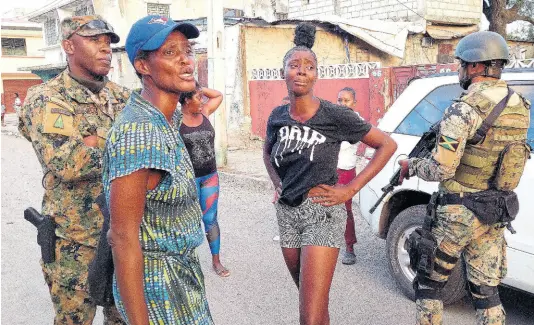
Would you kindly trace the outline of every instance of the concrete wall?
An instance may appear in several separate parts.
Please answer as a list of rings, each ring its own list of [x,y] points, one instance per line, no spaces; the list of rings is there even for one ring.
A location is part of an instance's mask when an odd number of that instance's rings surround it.
[[[285,26],[270,27],[248,26],[244,26],[245,36],[246,68],[247,75],[250,79],[252,69],[263,68],[282,68],[282,60],[287,51],[294,46],[293,42],[295,25],[287,25]],[[382,62],[386,65],[394,62],[393,57],[372,47],[366,43],[358,39],[353,38],[349,44],[350,62],[349,61],[345,51],[344,41],[341,36],[319,29],[316,33],[316,40],[313,49],[317,56],[319,65],[340,64],[358,62]]]
[[[245,17],[262,17],[268,20],[272,20],[276,19],[274,15],[275,11],[287,12],[287,6],[284,4],[288,1],[280,0],[275,0],[273,5],[273,0],[217,0],[219,1],[223,1],[223,7],[229,9],[234,9],[243,10]],[[171,7],[171,17],[174,19],[190,19],[206,17],[208,9],[207,0],[183,0],[181,1],[168,1],[174,3]],[[156,0],[145,0],[151,2],[159,2]],[[161,4],[165,0],[159,0]]]
[[[482,0],[425,0],[424,18],[430,21],[442,23],[451,23],[461,25],[465,25],[478,24],[480,21],[482,13]]]
[[[482,0],[371,0],[289,0],[288,18],[319,18],[325,15],[337,15],[346,18],[358,18],[378,20],[407,21],[411,21],[423,19],[436,22],[466,25],[479,24],[482,11]]]
[[[255,80],[249,82],[251,109],[251,134],[265,139],[267,121],[270,114],[275,107],[279,106],[282,100],[287,94],[286,82],[282,80]],[[364,119],[370,120],[371,116],[369,101],[369,78],[362,78],[360,79],[342,79],[318,80],[314,88],[314,94],[319,97],[336,103],[338,91],[345,87],[351,87],[356,90],[358,100],[356,110]]]
[[[1,83],[3,88],[2,93],[2,101],[5,101],[6,107],[6,113],[14,113],[15,111],[13,105],[16,97],[14,93],[18,93],[23,104],[26,97],[27,91],[30,87],[41,83],[42,82],[38,77],[37,79],[29,78],[27,79],[3,79]]]

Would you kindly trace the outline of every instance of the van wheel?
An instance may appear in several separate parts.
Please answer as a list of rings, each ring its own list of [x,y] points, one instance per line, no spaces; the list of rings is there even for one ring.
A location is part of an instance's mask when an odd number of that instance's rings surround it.
[[[416,274],[410,265],[410,261],[407,249],[407,241],[411,233],[418,227],[422,226],[426,212],[426,205],[417,205],[408,208],[400,212],[391,224],[388,232],[386,241],[387,257],[390,271],[404,295],[410,299],[415,301],[415,293],[412,284]],[[442,296],[444,304],[451,304],[466,296],[463,260],[461,259],[452,272],[446,285],[442,290]]]

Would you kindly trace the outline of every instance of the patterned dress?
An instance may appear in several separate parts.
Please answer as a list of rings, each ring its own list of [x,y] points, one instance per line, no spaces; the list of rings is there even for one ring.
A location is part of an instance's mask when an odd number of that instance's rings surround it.
[[[108,135],[104,160],[103,180],[106,197],[109,202],[111,180],[128,175],[140,169],[156,169],[166,172],[163,178],[155,189],[147,191],[145,210],[139,233],[139,238],[144,258],[144,283],[145,297],[149,313],[150,324],[213,324],[206,298],[203,276],[195,249],[204,241],[201,226],[202,212],[198,202],[193,168],[183,142],[178,132],[182,117],[181,112],[177,111],[170,126],[161,112],[140,96],[139,92],[135,91]],[[127,317],[115,278],[114,285],[114,294],[117,307],[125,320]]]

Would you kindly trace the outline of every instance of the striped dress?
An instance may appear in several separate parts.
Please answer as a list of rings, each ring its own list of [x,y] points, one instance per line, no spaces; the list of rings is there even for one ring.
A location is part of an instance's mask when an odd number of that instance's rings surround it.
[[[116,178],[125,176],[141,169],[157,169],[164,172],[164,177],[155,189],[147,191],[145,210],[139,233],[139,238],[144,258],[144,283],[145,297],[149,313],[150,324],[213,324],[206,298],[203,276],[195,249],[202,243],[204,237],[201,226],[202,212],[198,202],[194,174],[191,162],[178,131],[182,116],[178,109],[172,122],[168,123],[163,114],[140,96],[139,91],[134,91],[131,96],[127,105],[118,117],[108,135],[103,162],[103,180],[106,197],[109,203],[110,183]],[[114,295],[117,307],[123,318],[127,319],[123,303],[116,281],[114,279]]]

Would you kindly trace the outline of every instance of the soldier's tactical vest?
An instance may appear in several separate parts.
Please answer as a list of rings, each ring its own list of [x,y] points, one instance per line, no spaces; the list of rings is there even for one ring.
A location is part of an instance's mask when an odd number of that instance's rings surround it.
[[[481,142],[475,145],[467,144],[454,178],[455,181],[469,188],[481,190],[494,189],[510,191],[516,188],[522,175],[524,167],[531,151],[526,142],[527,134],[530,122],[530,103],[516,92],[510,98],[507,105]],[[458,99],[476,109],[483,119],[492,111],[500,100],[507,95],[507,87],[493,87],[482,91],[468,94]]]

